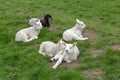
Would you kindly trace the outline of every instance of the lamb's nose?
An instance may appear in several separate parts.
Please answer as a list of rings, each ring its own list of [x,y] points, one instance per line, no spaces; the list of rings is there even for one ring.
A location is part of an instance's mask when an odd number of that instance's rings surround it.
[[[68,50],[65,51],[68,52]]]

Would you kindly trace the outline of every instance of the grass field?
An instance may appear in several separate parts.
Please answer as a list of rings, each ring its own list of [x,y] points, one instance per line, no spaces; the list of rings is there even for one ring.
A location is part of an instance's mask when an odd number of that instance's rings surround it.
[[[118,0],[0,0],[0,80],[120,80],[120,1]],[[76,18],[77,18],[83,21],[87,25],[84,34],[89,37],[89,40],[83,41],[72,41],[67,43],[77,42],[78,44],[77,45],[81,53],[77,61],[73,63],[69,64],[65,63],[61,65],[55,70],[52,69],[52,65],[54,64],[49,62],[50,57],[40,55],[38,52],[39,46],[41,42],[49,40],[54,42],[57,43],[57,42],[62,36],[63,31],[74,26]],[[42,29],[38,39],[27,43],[17,42],[16,43],[14,39],[17,31],[23,28],[29,27],[28,22],[29,19],[33,17],[42,17],[43,12],[44,13],[48,13],[52,14],[54,19],[53,18],[52,24],[53,24],[58,28],[54,30]]]

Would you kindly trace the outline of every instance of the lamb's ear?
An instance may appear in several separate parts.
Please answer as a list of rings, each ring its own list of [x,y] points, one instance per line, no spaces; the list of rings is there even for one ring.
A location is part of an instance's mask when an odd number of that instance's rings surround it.
[[[76,21],[78,24],[80,20],[78,19],[76,19]]]
[[[62,39],[59,41],[58,42],[59,45],[63,45],[66,46],[66,44],[63,40],[62,42]]]
[[[46,15],[46,13],[43,13],[43,15]]]
[[[63,42],[63,45],[66,46],[66,44],[67,43]]]
[[[40,20],[38,19],[35,21],[38,22]]]
[[[59,46],[62,41],[62,37],[58,42]]]
[[[46,16],[49,14],[45,13],[42,15]]]
[[[79,19],[76,19],[76,23],[81,24],[82,20],[81,22]]]
[[[61,37],[60,41],[63,41]]]
[[[74,42],[73,45],[73,47],[77,45],[77,42]]]

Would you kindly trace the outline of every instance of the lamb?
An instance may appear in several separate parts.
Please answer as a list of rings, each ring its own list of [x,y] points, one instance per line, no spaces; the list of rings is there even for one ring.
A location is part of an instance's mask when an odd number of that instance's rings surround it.
[[[52,57],[57,54],[57,53],[65,48],[65,43],[64,40],[63,42],[61,38],[60,42],[59,40],[57,44],[56,44],[50,41],[48,41],[42,42],[39,48],[39,53],[45,56],[46,55],[50,56],[51,57]]]
[[[55,69],[61,64],[63,60],[67,62],[68,63],[70,63],[77,60],[78,55],[79,57],[80,52],[77,47],[76,45],[78,44],[76,42],[72,44],[66,44],[66,45],[65,49],[57,54],[52,58],[51,57],[51,61],[58,60],[56,63],[53,67],[53,69]]]
[[[63,35],[63,39],[67,41],[70,41],[74,39],[75,40],[87,40],[88,38],[87,37],[83,38],[82,32],[86,25],[83,23],[85,22],[83,22],[78,19],[76,19],[76,25],[72,28],[65,31],[64,31]]]
[[[50,27],[50,21],[53,19],[51,15],[49,14],[44,14],[44,15],[43,19],[36,18],[32,18],[29,20],[29,24],[32,25],[33,25],[34,22],[36,22],[36,20],[40,20],[40,22],[41,22],[43,27]]]
[[[40,21],[41,20],[36,20],[38,21],[34,22],[32,27],[26,28],[21,30],[16,33],[15,40],[16,41],[28,42],[34,40],[34,39],[38,39],[38,36],[40,32],[40,29],[42,29],[42,25]]]

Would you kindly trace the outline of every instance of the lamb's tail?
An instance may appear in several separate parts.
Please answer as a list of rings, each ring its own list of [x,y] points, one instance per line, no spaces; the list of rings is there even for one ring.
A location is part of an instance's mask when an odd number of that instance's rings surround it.
[[[45,56],[46,54],[44,52],[44,48],[43,44],[41,44],[38,52],[43,55]]]
[[[42,42],[39,48],[39,51],[37,52],[42,53],[43,51],[43,45]]]

